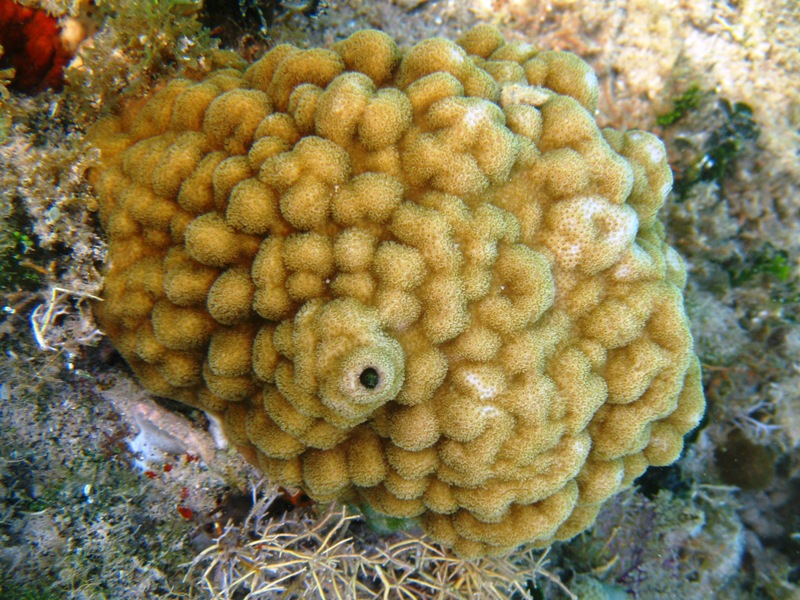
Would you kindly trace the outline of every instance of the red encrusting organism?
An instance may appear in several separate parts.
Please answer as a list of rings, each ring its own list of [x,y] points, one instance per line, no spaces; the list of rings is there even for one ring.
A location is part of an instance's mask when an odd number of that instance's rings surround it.
[[[0,0],[0,43],[3,47],[2,65],[6,67],[13,67],[16,72],[11,84],[14,89],[26,92],[37,92],[47,88],[60,88],[63,82],[63,70],[70,60],[72,55],[71,51],[64,45],[58,20],[45,11],[22,6],[11,0]]]

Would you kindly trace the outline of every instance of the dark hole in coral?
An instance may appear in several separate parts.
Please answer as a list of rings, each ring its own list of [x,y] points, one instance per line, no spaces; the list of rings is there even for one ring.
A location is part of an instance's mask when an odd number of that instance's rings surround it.
[[[380,379],[379,375],[376,369],[372,367],[368,367],[362,371],[359,377],[361,384],[365,387],[369,389],[373,389],[379,385]]]

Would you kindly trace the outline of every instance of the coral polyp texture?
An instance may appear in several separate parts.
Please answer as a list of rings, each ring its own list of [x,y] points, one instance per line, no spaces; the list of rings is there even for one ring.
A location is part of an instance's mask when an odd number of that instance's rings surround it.
[[[482,25],[457,40],[429,39],[402,53],[386,34],[362,30],[327,50],[277,46],[250,67],[231,59],[200,80],[177,79],[95,127],[91,135],[102,154],[101,164],[91,174],[109,244],[104,297],[96,312],[105,331],[148,390],[219,415],[229,440],[279,484],[303,488],[313,499],[361,502],[394,517],[418,517],[429,536],[466,557],[500,553],[526,542],[542,545],[572,537],[591,525],[602,503],[650,466],[672,464],[704,410],[699,367],[683,305],[684,263],[665,241],[657,214],[673,181],[662,142],[648,133],[600,130],[596,124],[597,80],[588,65],[574,55],[505,42],[497,30]]]

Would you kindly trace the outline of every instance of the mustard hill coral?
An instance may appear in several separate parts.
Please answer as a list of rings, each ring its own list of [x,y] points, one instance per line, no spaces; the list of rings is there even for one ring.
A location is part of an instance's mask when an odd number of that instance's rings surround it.
[[[457,40],[429,39],[402,53],[389,37],[377,31],[360,31],[328,50],[278,46],[243,71],[233,60],[198,82],[180,78],[93,129],[103,162],[92,174],[109,245],[104,298],[96,310],[103,327],[147,389],[221,415],[229,439],[278,483],[303,487],[313,499],[353,498],[395,517],[419,517],[430,536],[465,556],[492,555],[529,541],[542,545],[573,536],[591,524],[602,503],[652,465],[668,465],[680,455],[683,435],[697,424],[704,409],[699,367],[683,307],[684,264],[665,241],[657,215],[672,182],[662,143],[649,133],[599,130],[594,120],[598,86],[590,67],[573,55],[505,41],[496,30],[482,25]]]

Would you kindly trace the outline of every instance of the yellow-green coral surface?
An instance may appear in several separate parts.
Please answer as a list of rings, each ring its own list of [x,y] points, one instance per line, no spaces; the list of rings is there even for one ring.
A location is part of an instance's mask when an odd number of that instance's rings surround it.
[[[603,502],[653,465],[671,464],[704,410],[699,368],[683,306],[684,264],[666,243],[656,214],[670,190],[671,175],[662,143],[649,133],[599,130],[594,120],[598,84],[592,70],[575,55],[506,42],[492,27],[477,27],[456,42],[430,38],[403,53],[387,35],[364,30],[326,50],[278,46],[247,68],[231,60],[201,80],[177,79],[93,129],[103,162],[92,174],[109,243],[104,300],[96,309],[102,326],[148,390],[221,415],[228,439],[278,483],[302,487],[314,500],[357,499],[395,517],[419,517],[428,534],[465,557],[497,553],[529,541],[540,545],[573,536],[591,524]]]

